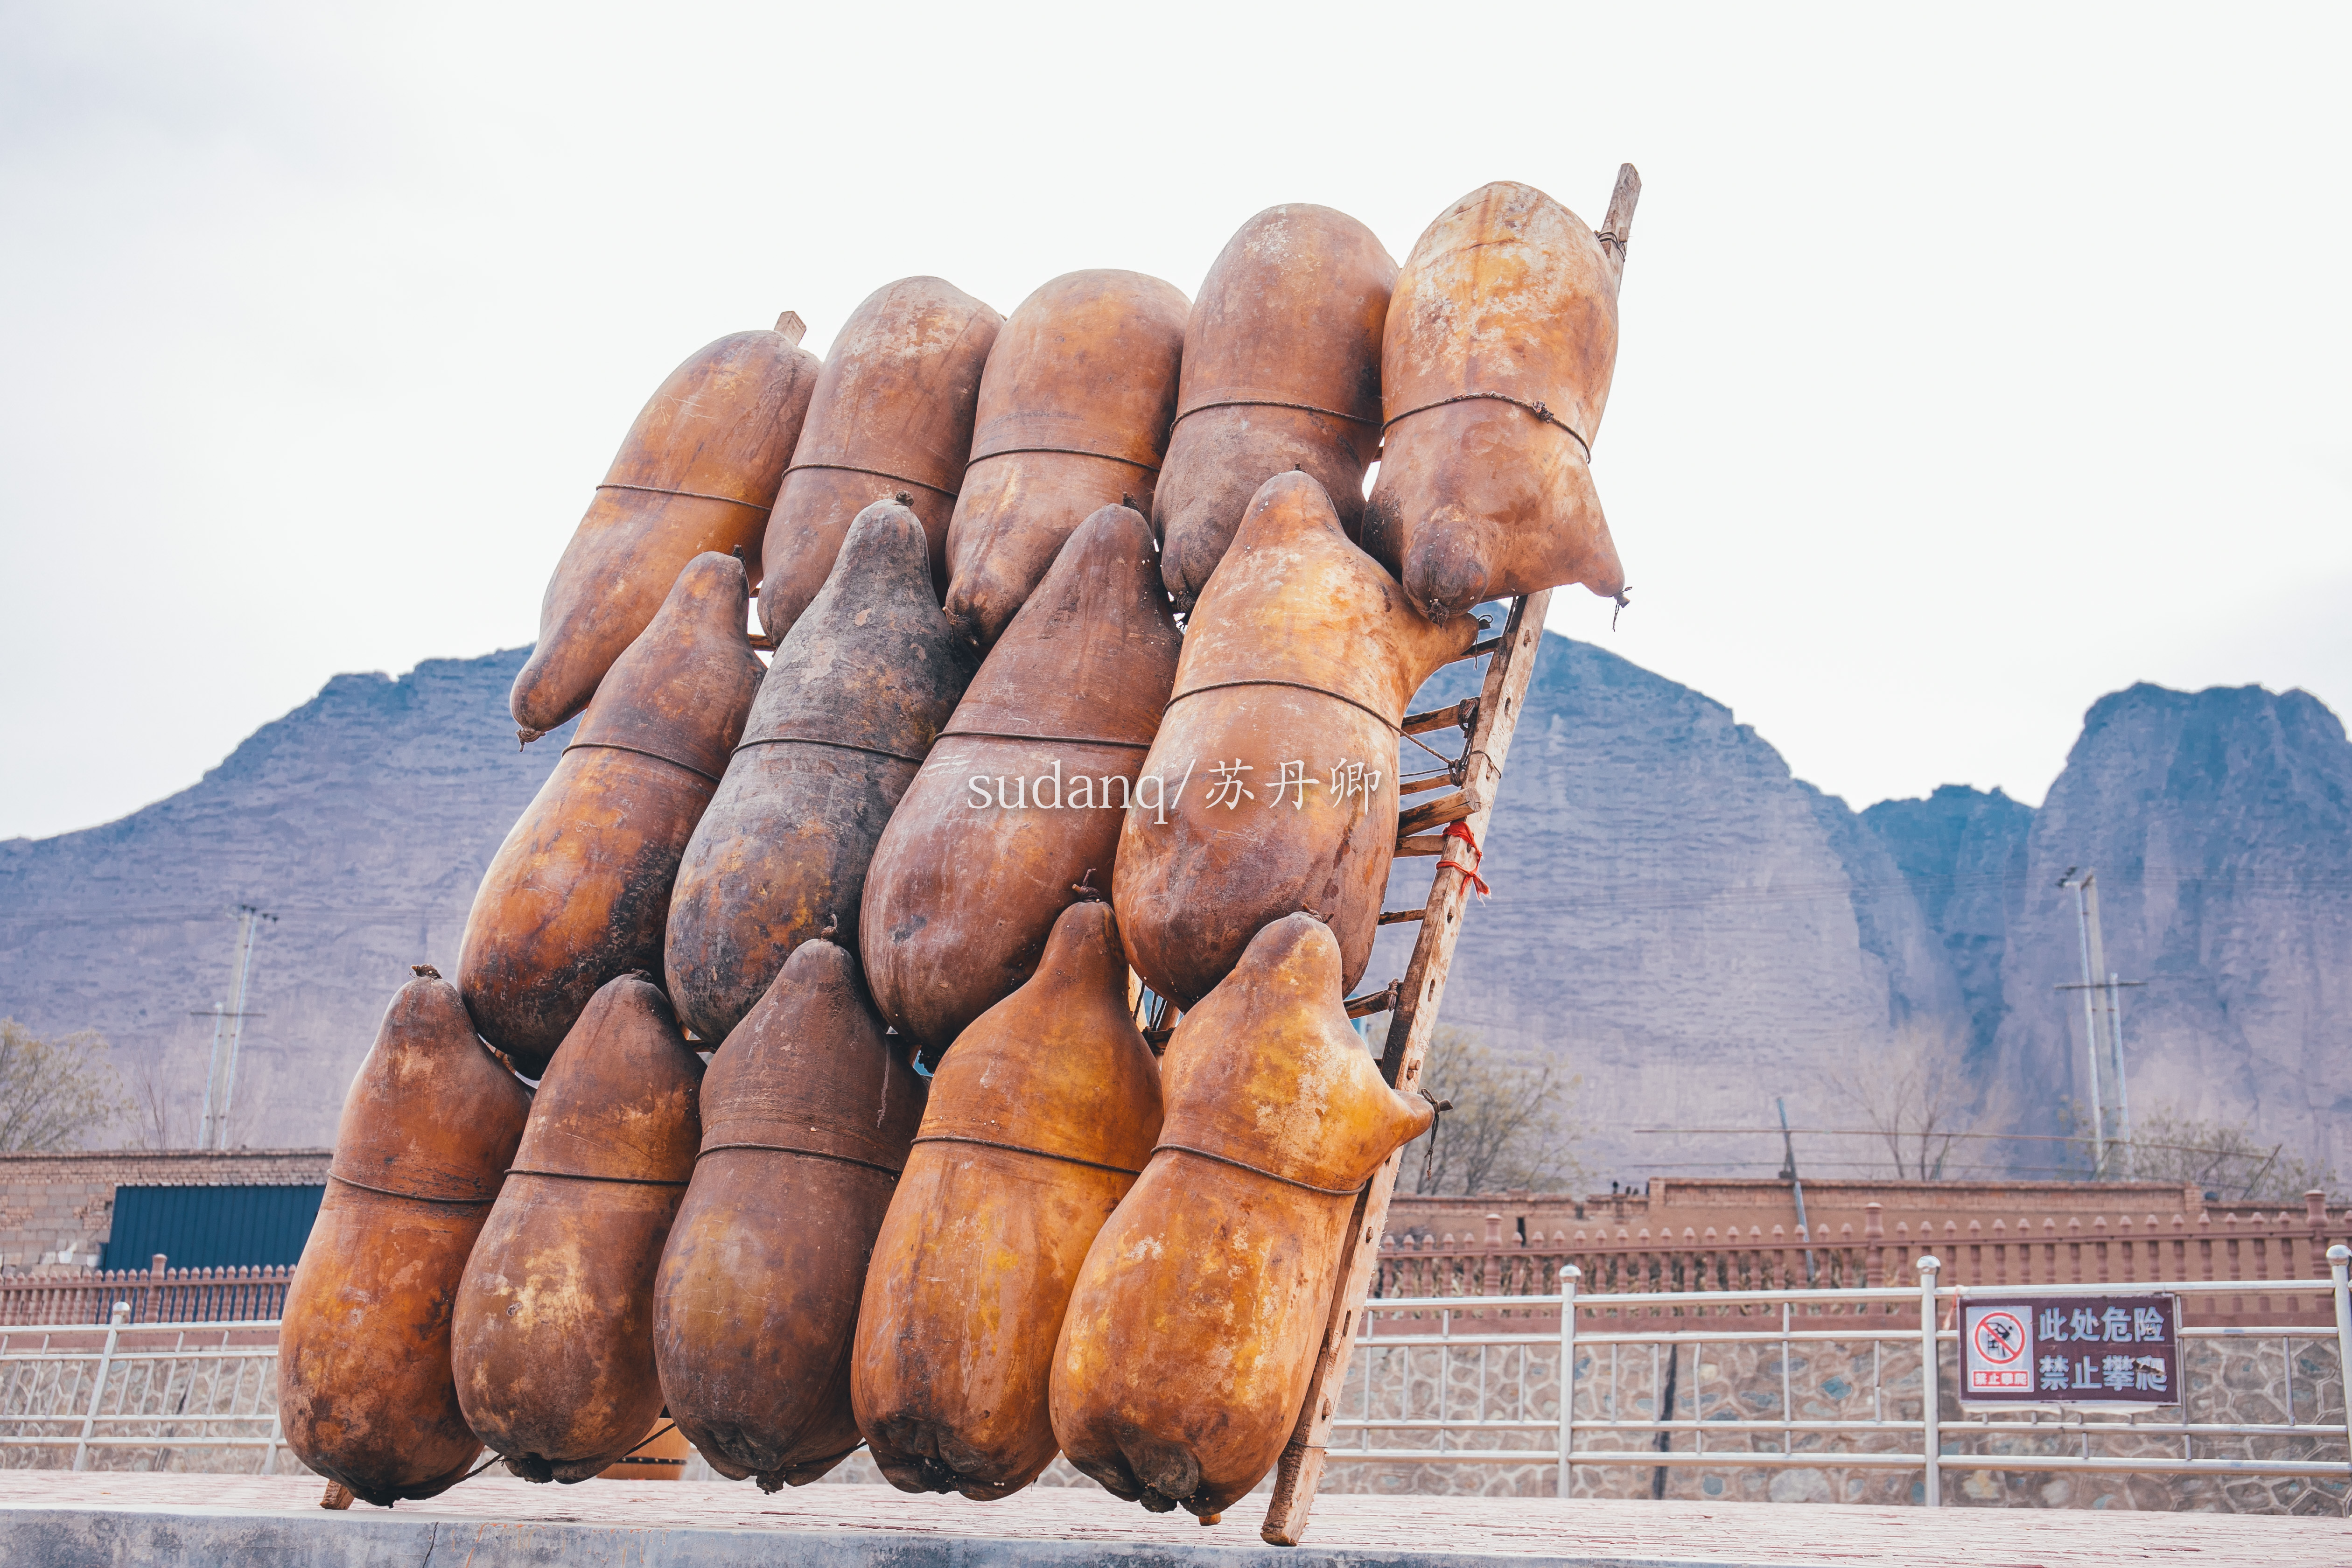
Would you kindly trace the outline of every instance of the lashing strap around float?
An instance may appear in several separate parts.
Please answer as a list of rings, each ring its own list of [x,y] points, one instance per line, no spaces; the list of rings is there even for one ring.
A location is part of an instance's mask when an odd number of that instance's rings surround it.
[[[737,753],[760,746],[785,744],[803,744],[850,751],[920,764],[927,759],[921,755],[913,755],[848,742],[824,740],[812,737],[780,735],[743,741],[734,749]]]
[[[1255,678],[1213,683],[1192,688],[1171,698],[1163,709],[1163,716],[1179,702],[1192,696],[1210,691],[1252,686],[1274,686],[1303,690],[1328,697],[1356,708],[1375,719],[1392,732],[1402,734],[1400,723],[1358,700],[1309,683],[1269,678]]]
[[[983,453],[975,453],[970,459],[966,468],[995,457],[1030,453],[1081,456],[1111,461],[1137,468],[1150,473],[1157,474],[1161,470],[1158,465],[1112,454],[1087,449],[1043,446],[1020,446],[995,449]]]
[[[331,1168],[327,1173],[330,1180],[356,1189],[404,1200],[454,1206],[486,1206],[495,1202],[495,1196],[471,1199],[431,1196],[377,1186],[347,1177]]]
[[[953,499],[957,497],[957,491],[947,488],[877,469],[845,464],[811,462],[804,464],[792,464],[785,471],[785,478],[795,472],[809,470],[837,471],[866,475],[922,489]]]
[[[950,731],[940,733],[939,740],[942,742],[951,739],[971,738],[1026,742],[1044,744],[1101,747],[1149,751],[1152,742],[1093,738],[1018,734],[1011,732],[971,731]]]
[[[1559,417],[1541,400],[1528,400],[1501,392],[1479,391],[1459,394],[1425,404],[1387,419],[1381,426],[1383,433],[1396,424],[1419,413],[1465,401],[1495,400],[1509,403],[1532,414],[1541,422],[1555,426],[1571,437],[1578,445],[1588,466],[1591,459],[1591,445],[1582,434]]]
[[[1130,1176],[1140,1176],[1139,1171],[1020,1145],[962,1135],[939,1134],[918,1137],[911,1142],[915,1144],[932,1143],[964,1143],[993,1148]]]
[[[1320,1194],[1339,1197],[1354,1197],[1362,1192],[1368,1182],[1348,1189],[1333,1189],[1314,1184],[1226,1156],[1189,1145],[1163,1142],[1156,1146],[1155,1151],[1167,1150],[1183,1152],[1265,1177],[1272,1180]]]
[[[671,1187],[684,1187],[689,1184],[688,1181],[627,1177],[534,1170],[516,1167],[506,1170],[505,1175],[521,1175],[624,1184]]]
[[[642,748],[614,742],[575,740],[563,747],[563,755],[576,749],[606,749],[631,753],[663,762],[704,779],[715,785],[721,782],[718,776],[668,755]]]
[[[773,1152],[824,1159],[877,1171],[897,1180],[902,1173],[901,1169],[845,1154],[797,1146],[749,1142],[731,1142],[708,1146],[698,1152],[698,1160],[711,1153],[733,1151]]]
[[[738,498],[660,487],[617,483],[603,483],[593,488],[600,490],[614,489],[707,500],[742,507],[763,513],[772,511],[772,506],[751,502]]]
[[[1218,408],[1245,406],[1274,406],[1310,412],[1364,426],[1378,426],[1377,418],[1349,414],[1307,403],[1269,398],[1234,398],[1202,403],[1186,408],[1177,414],[1171,422],[1171,428],[1193,414]]]

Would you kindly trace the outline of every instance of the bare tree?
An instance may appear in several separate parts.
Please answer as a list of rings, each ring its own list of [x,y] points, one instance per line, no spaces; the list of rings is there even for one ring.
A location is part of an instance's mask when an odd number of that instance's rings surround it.
[[[2251,1122],[2228,1122],[2200,1118],[2175,1108],[2161,1108],[2135,1117],[2130,1145],[2132,1176],[2138,1180],[2184,1184],[2214,1196],[2216,1201],[2300,1205],[2304,1192],[2315,1189],[2337,1194],[2343,1183],[2333,1170],[2287,1147],[2286,1142],[2260,1137]]]
[[[195,1147],[194,1131],[160,1063],[152,1057],[128,1076],[131,1131],[128,1145],[141,1150],[156,1151]]]
[[[1580,1080],[1549,1065],[1531,1066],[1505,1063],[1466,1030],[1444,1026],[1433,1032],[1422,1068],[1421,1081],[1433,1098],[1453,1102],[1432,1131],[1408,1147],[1399,1178],[1416,1193],[1433,1194],[1449,1190],[1469,1193],[1551,1186],[1582,1175],[1573,1150],[1581,1131],[1568,1117],[1569,1103]]]
[[[1857,1109],[1885,1150],[1897,1180],[1940,1180],[1956,1142],[1968,1129],[1969,1089],[1959,1071],[1962,1043],[1952,1030],[1916,1021],[1896,1030],[1885,1047],[1865,1047],[1851,1071],[1832,1079],[1832,1088]]]
[[[86,1146],[131,1108],[120,1077],[107,1059],[108,1043],[95,1031],[85,1030],[54,1040],[43,1040],[14,1019],[0,1019],[0,1152],[37,1152]]]

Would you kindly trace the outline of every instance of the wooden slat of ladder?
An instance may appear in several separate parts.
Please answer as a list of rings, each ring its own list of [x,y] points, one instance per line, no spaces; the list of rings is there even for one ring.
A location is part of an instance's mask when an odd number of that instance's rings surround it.
[[[1404,1152],[1401,1149],[1383,1164],[1357,1202],[1353,1224],[1343,1244],[1339,1281],[1297,1427],[1280,1458],[1274,1495],[1261,1534],[1270,1543],[1295,1546],[1302,1535],[1323,1470],[1331,1422],[1351,1351],[1353,1334],[1379,1257],[1378,1242]],[[1385,1077],[1399,1089],[1415,1086],[1455,946],[1475,859],[1463,841],[1444,841],[1410,967],[1400,984],[1381,1066]],[[1485,677],[1477,718],[1465,742],[1465,823],[1483,844],[1522,701],[1538,661],[1549,590],[1528,595],[1515,605]]]
[[[1297,1428],[1280,1458],[1273,1499],[1260,1534],[1272,1544],[1297,1545],[1303,1535],[1325,1463],[1329,1431],[1350,1354],[1353,1332],[1378,1262],[1378,1242],[1402,1157],[1401,1150],[1385,1163],[1358,1201],[1354,1223],[1345,1239],[1338,1286]],[[1468,763],[1459,797],[1443,796],[1412,813],[1417,826],[1460,819],[1483,846],[1505,761],[1539,649],[1549,590],[1528,595],[1516,605],[1487,670],[1477,715],[1465,746]],[[1401,1089],[1416,1084],[1452,959],[1469,883],[1468,845],[1408,830],[1401,835],[1400,854],[1438,854],[1439,862],[1409,971],[1402,980],[1381,1063],[1384,1077]],[[1631,163],[1621,166],[1601,231],[1605,263],[1621,275],[1642,182]]]

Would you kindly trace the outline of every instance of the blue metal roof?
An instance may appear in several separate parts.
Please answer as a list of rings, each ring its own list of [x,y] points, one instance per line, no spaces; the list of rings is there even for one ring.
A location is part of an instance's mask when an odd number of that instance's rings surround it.
[[[250,1185],[117,1186],[110,1231],[101,1268],[115,1269],[146,1268],[155,1253],[165,1254],[170,1268],[216,1268],[297,1263],[322,1200],[324,1185]]]

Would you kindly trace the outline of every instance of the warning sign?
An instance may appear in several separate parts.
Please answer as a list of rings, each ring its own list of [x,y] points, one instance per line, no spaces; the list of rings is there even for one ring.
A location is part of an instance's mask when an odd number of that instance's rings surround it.
[[[1965,1384],[1974,1393],[2031,1393],[2032,1386],[2030,1332],[2023,1311],[2011,1307],[1972,1309],[1969,1339],[1973,1360]]]
[[[1959,1396],[1963,1404],[2132,1408],[2179,1403],[2178,1298],[2168,1295],[2104,1297],[1963,1298],[1960,1321],[1961,1368]]]

